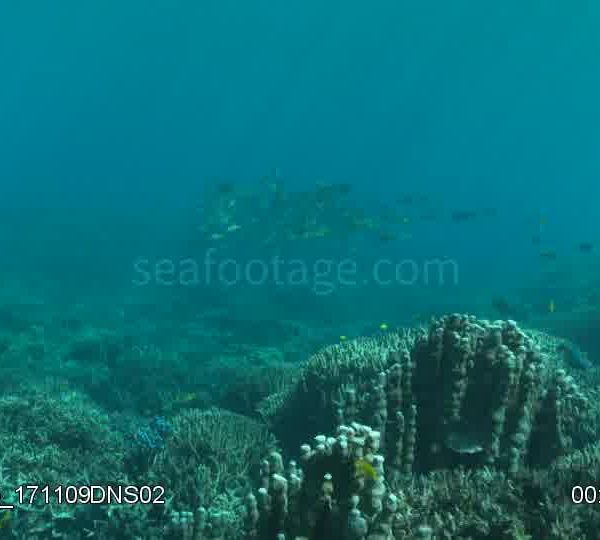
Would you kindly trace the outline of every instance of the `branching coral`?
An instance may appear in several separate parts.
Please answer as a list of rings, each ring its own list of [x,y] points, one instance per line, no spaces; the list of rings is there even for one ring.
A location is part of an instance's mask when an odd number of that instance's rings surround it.
[[[172,511],[168,528],[171,533],[177,531],[185,538],[218,538],[228,535],[238,529],[241,516],[241,495],[247,488],[252,466],[259,464],[261,455],[274,447],[274,440],[265,426],[246,417],[220,409],[200,410],[191,409],[182,412],[172,420],[172,430],[164,448],[158,453],[145,481],[164,485],[172,500],[170,506]]]

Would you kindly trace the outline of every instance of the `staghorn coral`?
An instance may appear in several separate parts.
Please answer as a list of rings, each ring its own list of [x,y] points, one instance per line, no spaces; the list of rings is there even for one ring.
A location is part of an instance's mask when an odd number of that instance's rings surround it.
[[[242,502],[241,496],[247,489],[252,466],[258,464],[263,453],[274,447],[275,441],[264,425],[246,417],[217,408],[202,411],[194,409],[185,410],[171,420],[172,430],[163,449],[157,454],[145,478],[145,483],[163,484],[171,499],[169,523],[165,531],[174,538],[194,539],[215,538],[231,538],[235,531],[240,529]]]
[[[298,381],[301,368],[299,364],[281,363],[272,363],[258,366],[251,365],[237,366],[233,365],[229,374],[225,392],[219,400],[223,407],[240,414],[263,417],[268,414],[271,400],[276,396],[286,395],[287,391]]]
[[[32,504],[19,504],[14,488],[21,485],[55,486],[96,484],[103,485],[128,483],[122,467],[125,450],[124,442],[108,416],[101,411],[81,393],[67,389],[56,391],[50,387],[35,386],[4,396],[0,400],[0,491],[3,503],[16,504],[10,529],[16,538],[80,538],[73,532],[90,526],[103,515],[100,507],[89,505],[67,508],[54,503],[44,504],[43,498],[35,498]]]
[[[362,393],[363,385],[368,383],[384,369],[393,364],[399,351],[409,352],[416,335],[412,330],[400,333],[388,332],[375,337],[361,338],[325,347],[312,356],[304,366],[297,382],[292,386],[263,400],[260,407],[261,416],[271,427],[283,444],[290,448],[295,448],[304,440],[316,432],[329,431],[341,422],[339,416],[340,393],[345,387],[350,389],[361,403],[347,404],[348,414],[353,406],[356,410],[364,406]],[[354,420],[350,414],[345,421]]]
[[[84,395],[72,390],[51,394],[42,387],[34,387],[0,398],[0,476],[3,484],[18,485],[22,483],[49,484],[83,484],[93,482],[107,483],[118,481],[124,477],[119,474],[124,454],[124,445],[119,433],[111,425],[110,418],[91,403]]]

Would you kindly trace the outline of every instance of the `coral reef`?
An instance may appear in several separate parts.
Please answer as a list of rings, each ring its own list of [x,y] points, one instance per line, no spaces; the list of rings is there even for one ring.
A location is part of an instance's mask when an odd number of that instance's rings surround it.
[[[580,389],[557,353],[561,341],[541,333],[523,331],[512,321],[485,321],[460,314],[433,320],[428,330],[387,335],[340,344],[320,351],[306,364],[301,381],[288,391],[269,418],[277,434],[289,442],[294,437],[287,424],[302,413],[305,422],[294,424],[306,442],[299,444],[299,459],[285,467],[280,453],[271,453],[263,463],[259,489],[246,498],[248,538],[261,540],[285,538],[390,540],[404,538],[594,538],[583,509],[568,527],[569,512],[562,509],[553,522],[552,511],[557,504],[540,493],[564,491],[560,499],[564,507],[570,483],[582,478],[556,479],[556,468],[571,473],[573,468],[559,463],[597,461],[597,448],[591,447],[600,432],[598,413],[591,405],[587,385]],[[324,434],[307,437],[307,431]]]
[[[67,508],[54,504],[47,504],[39,497],[30,504],[19,505],[15,489],[19,485],[56,486],[88,484],[112,485],[127,483],[122,463],[125,452],[124,442],[112,425],[109,418],[80,393],[69,389],[60,390],[50,387],[34,387],[0,398],[0,491],[3,503],[18,504],[13,513],[11,532],[25,538],[69,538],[68,531],[77,530],[81,524],[75,516],[76,512],[89,515],[88,522],[92,523],[96,516],[92,507]]]
[[[382,451],[395,475],[459,466],[496,466],[515,474],[524,463],[531,465],[545,464],[572,449],[575,442],[580,446],[591,441],[569,420],[576,417],[581,421],[589,411],[589,402],[572,378],[562,369],[555,356],[557,345],[554,339],[538,333],[528,334],[511,321],[480,321],[470,316],[452,315],[433,321],[427,331],[383,335],[374,339],[363,339],[327,348],[313,356],[305,367],[301,381],[294,386],[269,419],[280,440],[297,445],[313,433],[333,431],[339,425],[360,422],[371,426],[380,433]],[[290,432],[287,427],[294,416],[301,413],[304,419],[300,428]]]
[[[61,506],[36,504],[18,506],[14,513],[0,515],[0,538],[127,540],[138,538],[174,540],[322,540],[479,539],[518,540],[532,538],[592,540],[597,537],[600,519],[593,505],[572,504],[571,487],[600,484],[600,421],[598,369],[574,369],[561,351],[562,340],[538,331],[521,328],[512,321],[487,321],[464,315],[451,315],[432,320],[428,328],[379,332],[376,336],[341,342],[318,351],[303,364],[283,363],[264,354],[217,357],[201,366],[217,389],[199,381],[202,371],[188,364],[191,357],[156,347],[129,346],[110,372],[138,373],[131,383],[131,410],[107,413],[62,379],[24,387],[0,398],[0,489],[4,502],[15,502],[10,492],[19,484],[159,485],[165,487],[165,505],[115,504]],[[35,330],[23,338],[10,340],[0,354],[11,361],[34,350],[41,353],[29,357],[33,364],[74,348],[45,342]],[[68,363],[105,365],[77,344],[78,358]],[[160,395],[157,377],[170,362],[176,364]],[[186,366],[190,366],[189,379],[177,386]],[[214,399],[230,408],[207,408]]]
[[[156,456],[147,475],[165,482],[175,504],[196,508],[201,505],[209,503],[213,493],[236,489],[245,486],[251,467],[258,465],[265,450],[274,446],[275,442],[265,426],[249,418],[224,410],[215,408],[203,411],[194,409],[183,411],[171,420],[171,432],[166,440],[166,444]]]
[[[392,364],[392,355],[407,354],[417,334],[411,330],[401,333],[388,332],[374,337],[360,338],[328,346],[315,353],[303,366],[298,381],[264,401],[260,411],[262,416],[286,447],[295,448],[315,433],[331,431],[339,422],[339,405],[344,398],[342,394],[347,393],[346,399],[351,401],[354,397],[361,402],[354,405],[346,404],[349,412],[352,407],[362,407],[366,395],[362,394],[364,383],[371,382],[384,370]]]
[[[180,530],[184,538],[189,534],[194,538],[214,538],[231,537],[233,531],[239,530],[242,511],[242,496],[248,489],[251,468],[258,466],[262,454],[275,446],[275,442],[265,426],[244,416],[220,409],[211,409],[203,411],[191,409],[183,412],[173,418],[171,432],[163,449],[157,454],[144,478],[146,483],[163,485],[170,496],[170,524],[168,528],[171,532]]]
[[[390,478],[382,454],[377,454],[378,432],[367,426],[355,424],[338,428],[336,436],[317,435],[312,443],[301,446],[299,462],[291,461],[285,467],[280,453],[271,452],[263,462],[260,488],[246,497],[246,540],[292,539],[335,540],[391,540],[428,538],[462,540],[472,539],[517,540],[540,538],[557,540],[597,538],[600,517],[594,504],[574,504],[570,494],[573,486],[598,486],[600,481],[600,450],[597,444],[559,459],[548,469],[524,469],[513,475],[491,467],[475,469],[456,468]]]

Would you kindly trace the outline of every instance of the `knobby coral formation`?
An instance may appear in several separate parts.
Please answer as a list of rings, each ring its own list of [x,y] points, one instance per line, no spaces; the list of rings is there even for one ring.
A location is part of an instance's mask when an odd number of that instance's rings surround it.
[[[487,466],[493,465],[514,473],[525,463],[532,465],[547,463],[573,447],[574,442],[585,443],[570,419],[584,416],[589,407],[588,401],[572,378],[549,356],[554,343],[544,344],[538,334],[531,336],[511,321],[480,321],[468,316],[452,315],[433,321],[428,331],[395,334],[333,346],[318,353],[306,365],[301,382],[288,392],[288,399],[270,418],[275,431],[284,441],[294,434],[286,430],[289,421],[300,413],[304,415],[300,434],[305,438],[316,432],[331,431],[340,425],[358,422],[370,425],[381,434],[382,447],[389,466],[397,473],[421,472],[458,465]],[[291,440],[296,446],[302,440]]]
[[[313,444],[300,444],[300,463],[291,462],[285,470],[280,454],[274,453],[263,464],[260,490],[246,499],[249,538],[390,539],[415,537],[468,535],[457,524],[463,509],[442,513],[423,511],[414,492],[416,479],[430,486],[439,471],[458,471],[473,478],[493,477],[506,487],[531,470],[546,466],[575,449],[591,443],[599,425],[590,408],[588,399],[555,358],[556,341],[539,333],[528,334],[511,321],[481,321],[469,316],[453,315],[433,321],[428,331],[394,334],[333,346],[318,353],[307,364],[301,381],[287,393],[287,399],[272,416],[272,425],[284,439],[292,438],[285,425],[297,414],[305,415],[300,433],[335,433],[313,437]],[[491,525],[516,537],[525,526],[491,511],[498,500],[489,503],[478,515],[488,515],[488,535]],[[506,498],[518,499],[519,486],[505,490]]]

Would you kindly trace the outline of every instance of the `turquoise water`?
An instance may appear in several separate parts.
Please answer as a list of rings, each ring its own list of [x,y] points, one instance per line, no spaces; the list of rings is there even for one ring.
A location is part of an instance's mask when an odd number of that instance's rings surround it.
[[[0,57],[3,81],[0,97],[3,184],[12,196],[3,200],[27,205],[42,195],[47,205],[92,204],[107,207],[143,207],[144,203],[184,204],[192,190],[208,176],[253,180],[278,166],[289,179],[343,179],[370,193],[386,195],[402,186],[439,194],[452,206],[485,199],[512,211],[515,220],[541,211],[557,218],[563,238],[590,230],[598,165],[595,154],[599,122],[596,24],[600,13],[591,3],[546,2],[542,4],[453,2],[295,3],[181,2],[175,7],[162,2],[35,3],[35,9],[18,2],[2,3]]]

